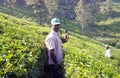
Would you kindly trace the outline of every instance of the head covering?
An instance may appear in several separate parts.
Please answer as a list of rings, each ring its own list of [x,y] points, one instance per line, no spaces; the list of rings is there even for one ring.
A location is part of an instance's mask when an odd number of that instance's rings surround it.
[[[60,19],[58,18],[54,18],[51,20],[51,24],[54,25],[60,24]]]
[[[105,45],[105,48],[109,48],[109,45]]]

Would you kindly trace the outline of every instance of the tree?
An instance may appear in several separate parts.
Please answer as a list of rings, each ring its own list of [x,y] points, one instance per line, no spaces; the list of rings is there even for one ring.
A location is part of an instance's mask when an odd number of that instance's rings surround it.
[[[82,33],[83,35],[83,30],[87,25],[88,27],[88,24],[86,20],[86,14],[85,7],[84,0],[80,0],[75,8],[76,18],[78,22],[79,22],[82,28]]]
[[[4,0],[4,4],[9,8],[10,8],[11,12],[11,15],[13,15],[13,8],[16,1],[17,0]]]
[[[38,0],[37,4],[36,2],[36,7],[38,10],[39,23],[40,24],[42,24],[42,19],[41,21],[42,17],[42,13],[44,5],[43,6],[44,2],[43,0]]]
[[[88,24],[93,26],[95,21],[96,21],[96,16],[98,15],[99,11],[99,5],[97,3],[100,1],[92,0],[90,2],[86,4],[86,8],[87,16],[87,20]]]
[[[5,0],[0,0],[0,3],[3,3],[4,1]]]
[[[58,0],[45,0],[45,4],[49,14],[48,17],[51,19],[53,17],[56,10],[58,6]]]
[[[112,0],[106,0],[107,10],[107,15],[106,16],[107,18],[111,16],[110,14],[112,10]]]
[[[26,2],[25,0],[16,0],[15,4],[18,6],[25,6]]]
[[[44,0],[26,0],[26,3],[29,5],[33,5],[34,13],[37,14],[39,22],[38,20],[38,22],[41,26],[42,22],[42,12],[43,12],[45,7],[44,2]]]

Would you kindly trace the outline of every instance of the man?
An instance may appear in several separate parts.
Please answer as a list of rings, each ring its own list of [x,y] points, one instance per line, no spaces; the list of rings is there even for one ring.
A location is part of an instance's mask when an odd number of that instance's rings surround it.
[[[111,56],[111,51],[109,46],[107,45],[105,45],[106,50],[105,57],[106,55],[109,59]]]
[[[46,47],[47,49],[48,59],[48,63],[50,70],[53,74],[53,78],[61,78],[58,72],[60,67],[61,67],[61,65],[63,58],[62,46],[62,42],[60,38],[60,31],[59,33],[60,25],[60,20],[57,18],[53,18],[51,21],[51,32],[50,32],[45,40]],[[65,34],[65,36],[63,40],[65,41],[63,42],[67,42],[69,37],[68,38],[68,34]]]

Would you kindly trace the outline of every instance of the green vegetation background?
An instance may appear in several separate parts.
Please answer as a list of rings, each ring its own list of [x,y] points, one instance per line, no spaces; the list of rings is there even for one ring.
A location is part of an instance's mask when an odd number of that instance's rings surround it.
[[[95,26],[93,31],[91,27],[88,27],[88,30],[86,30],[86,35],[88,35],[91,37],[88,37],[80,35],[79,28],[77,23],[73,21],[72,22],[67,20],[61,22],[65,23],[62,26],[63,29],[61,31],[63,36],[64,29],[67,28],[69,31],[70,38],[68,42],[64,44],[63,45],[64,55],[63,66],[65,70],[65,74],[64,72],[66,78],[115,78],[119,78],[120,76],[120,51],[119,47],[120,33],[120,28],[119,24],[120,20],[119,16],[120,10],[119,4],[116,4],[117,9],[114,9],[114,12],[118,14],[116,15],[113,14],[113,17],[107,20],[103,21],[96,22],[96,28]],[[23,20],[28,17],[27,16],[23,18],[17,18],[9,15],[3,14],[9,10],[1,10],[5,12],[4,13],[0,13],[0,78],[1,78],[8,72],[14,72],[18,76],[22,76],[22,75],[26,76],[31,73],[32,77],[36,78],[41,75],[43,75],[44,65],[44,63],[45,59],[46,61],[44,40],[50,30],[49,25],[45,24],[41,26],[34,22],[27,22],[30,21],[34,21],[30,18],[26,19],[29,21]],[[105,57],[105,50],[104,43],[101,42],[106,42],[106,40],[114,40],[112,44],[118,40],[116,44],[114,46],[118,45],[118,47],[112,47],[111,45],[112,59]],[[105,29],[107,27],[110,29]]]

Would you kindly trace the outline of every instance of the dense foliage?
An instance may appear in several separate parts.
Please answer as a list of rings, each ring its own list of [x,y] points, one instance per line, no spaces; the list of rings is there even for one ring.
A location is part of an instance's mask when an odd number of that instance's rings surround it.
[[[119,46],[120,38],[120,26],[119,28],[120,24],[120,6],[119,8],[120,4],[118,3],[113,3],[112,10],[110,13],[110,17],[106,17],[105,11],[106,12],[105,8],[105,4],[102,4],[101,6],[101,10],[103,10],[102,13],[104,13],[97,16],[98,21],[94,23],[97,23],[93,26],[87,27],[86,32],[85,30],[85,35],[86,35],[93,38],[103,42],[106,44],[113,45],[111,46],[118,47],[119,49],[120,44]]]
[[[44,67],[43,65],[46,57],[45,56],[45,51],[44,40],[49,31],[48,27],[40,27],[36,24],[34,23],[30,23],[26,21],[10,16],[0,13],[0,77],[6,76],[4,75],[9,72],[14,72],[17,76],[22,77],[27,77],[31,76],[35,78],[36,78],[41,75],[42,77],[43,73],[43,69]],[[70,33],[70,39],[67,43],[63,44],[63,48],[65,56],[64,57],[64,61],[63,66],[65,70],[65,74],[64,72],[66,78],[71,78],[90,77],[94,77],[92,78],[101,77],[112,77],[119,78],[120,76],[120,69],[119,64],[120,66],[120,60],[119,56],[120,54],[120,50],[119,50],[115,48],[111,47],[112,55],[112,59],[110,59],[104,56],[105,51],[104,44],[101,43],[97,41],[95,41],[86,37],[78,35],[78,34],[71,32]]]
[[[120,76],[120,50],[116,48],[120,48],[120,6],[119,1],[118,3],[114,3],[109,14],[111,16],[109,17],[106,16],[106,4],[104,3],[100,4],[100,9],[101,7],[102,12],[97,15],[95,24],[87,27],[85,27],[85,31],[84,35],[88,36],[89,38],[80,35],[81,33],[80,31],[81,27],[77,21],[73,19],[71,20],[66,19],[62,19],[62,16],[57,16],[61,19],[61,28],[70,30],[69,31],[70,36],[70,40],[67,43],[63,44],[64,55],[63,66],[64,70],[64,74],[66,78],[115,78],[119,78]],[[38,76],[43,76],[43,78],[44,78],[44,63],[46,59],[45,51],[44,40],[46,36],[49,32],[50,31],[46,24],[40,26],[33,22],[31,21],[37,21],[37,17],[34,13],[33,11],[34,11],[32,6],[18,7],[14,7],[12,8],[13,16],[19,17],[20,18],[16,18],[5,14],[3,13],[11,14],[11,10],[6,6],[2,4],[0,6],[0,12],[4,12],[0,14],[0,78],[5,77],[7,77],[8,72],[12,73],[14,72],[19,78],[23,78],[25,77],[30,78],[30,76],[35,77],[33,78],[38,78]],[[108,58],[104,56],[105,52],[105,48],[104,45],[109,43],[112,54],[112,55],[111,59]],[[57,15],[62,15],[62,11],[67,7],[60,6],[57,10]],[[43,21],[43,22],[47,23],[46,12],[42,17]],[[63,29],[62,31],[61,30],[63,36]],[[101,43],[104,42],[105,44]],[[100,41],[95,41],[98,40]]]
[[[120,51],[115,49],[111,48],[112,52],[112,55],[113,59],[109,59],[104,56],[105,51],[104,46],[103,44],[99,43],[87,38],[79,36],[75,36],[77,37],[71,37],[70,41],[64,45],[65,49],[65,56],[64,65],[66,70],[66,74],[67,78],[90,78],[88,77],[93,78],[104,78],[106,77],[111,78],[109,77],[114,78],[118,78],[120,77],[119,64],[120,58],[119,60],[119,55],[117,55]]]
[[[18,75],[16,76],[27,75],[29,73],[33,76],[38,76],[38,73],[40,73],[43,64],[41,63],[44,63],[39,61],[45,61],[40,58],[43,57],[41,53],[43,52],[44,54],[44,37],[46,37],[42,35],[44,35],[44,31],[42,32],[41,30],[45,29],[43,28],[41,29],[40,27],[34,26],[38,24],[36,24],[30,23],[26,21],[21,20],[7,15],[0,13],[0,77],[7,73],[8,72],[14,72]],[[40,66],[41,68],[39,68]]]

